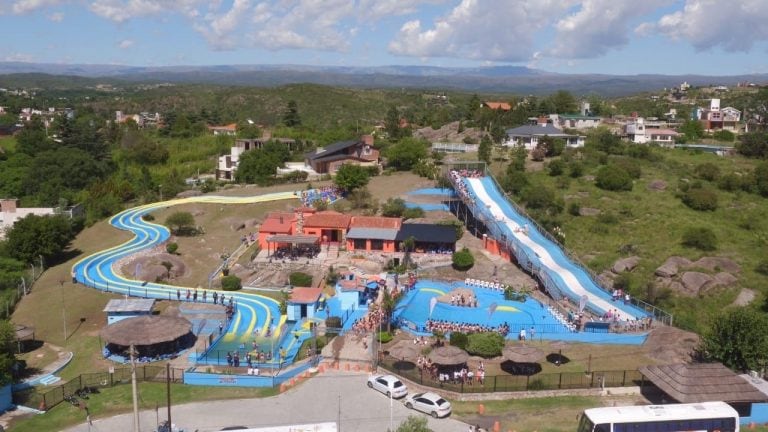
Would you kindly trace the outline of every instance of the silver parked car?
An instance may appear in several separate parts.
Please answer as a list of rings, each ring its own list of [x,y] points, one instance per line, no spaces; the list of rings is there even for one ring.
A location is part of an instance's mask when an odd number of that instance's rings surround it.
[[[445,417],[451,414],[451,404],[439,395],[431,392],[424,393],[418,393],[409,395],[405,400],[405,404],[407,408],[420,411],[430,415],[435,418]]]
[[[400,379],[392,375],[374,375],[370,377],[369,376],[367,384],[369,388],[375,389],[393,398],[399,398],[405,396],[407,393],[407,388],[400,380]]]

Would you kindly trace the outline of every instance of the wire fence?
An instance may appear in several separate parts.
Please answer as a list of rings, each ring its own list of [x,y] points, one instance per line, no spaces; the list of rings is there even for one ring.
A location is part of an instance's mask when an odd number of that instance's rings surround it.
[[[83,374],[58,386],[49,389],[45,391],[39,391],[31,389],[13,393],[14,404],[27,406],[43,410],[47,410],[76,395],[85,389],[89,390],[103,388],[109,388],[119,385],[131,383],[131,367],[115,368],[114,371]],[[136,378],[138,382],[166,382],[168,376],[165,366],[142,365],[136,367]],[[174,383],[183,383],[184,369],[170,368],[170,381]]]
[[[34,283],[42,274],[45,269],[42,257],[36,262],[29,265],[29,269],[25,270],[21,276],[17,279],[10,279],[0,280],[0,319],[9,319],[14,310],[15,305],[26,295],[30,293]]]
[[[418,367],[413,362],[388,356],[384,356],[380,361],[379,366],[415,383],[426,387],[430,387],[458,393],[485,393],[527,391],[537,391],[567,389],[581,389],[617,387],[642,386],[644,378],[642,374],[636,370],[594,371],[589,373],[582,372],[540,373],[521,375],[486,375],[481,381],[476,378],[455,380],[452,373],[448,373],[450,379],[442,382],[428,371]],[[536,364],[524,363],[519,368],[521,372],[534,372]]]

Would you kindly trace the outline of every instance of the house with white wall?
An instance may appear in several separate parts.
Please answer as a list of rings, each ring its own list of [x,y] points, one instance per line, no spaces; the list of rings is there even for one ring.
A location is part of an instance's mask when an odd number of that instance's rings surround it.
[[[566,147],[575,148],[584,146],[586,137],[579,135],[568,134],[555,127],[550,123],[543,123],[545,124],[526,125],[506,130],[506,137],[502,145],[507,147],[516,146],[523,146],[529,151],[535,149],[538,145],[540,140],[546,136],[553,138],[561,139],[566,142]]]

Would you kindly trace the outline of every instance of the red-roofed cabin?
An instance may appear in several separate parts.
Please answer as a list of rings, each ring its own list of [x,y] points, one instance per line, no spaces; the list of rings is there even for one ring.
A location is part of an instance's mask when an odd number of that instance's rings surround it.
[[[351,221],[346,237],[346,242],[347,250],[352,251],[371,251],[396,252],[396,244],[395,240],[402,223],[400,218],[365,216],[354,216]]]
[[[295,217],[294,213],[286,212],[271,212],[266,218],[259,228],[258,240],[261,249],[267,249],[268,245],[267,238],[276,235],[289,235],[293,234],[293,222],[295,221]]]
[[[322,295],[322,287],[313,288],[309,287],[294,287],[289,299],[287,301],[287,320],[292,321],[298,321],[305,318],[309,319],[313,318],[320,307]]]
[[[487,101],[482,103],[483,107],[489,108],[489,109],[493,110],[510,111],[512,107],[509,103],[503,102],[499,102]]]
[[[346,215],[333,211],[321,211],[304,218],[303,231],[304,235],[314,235],[321,239],[322,243],[336,243],[344,241],[345,234],[349,227],[351,216]]]

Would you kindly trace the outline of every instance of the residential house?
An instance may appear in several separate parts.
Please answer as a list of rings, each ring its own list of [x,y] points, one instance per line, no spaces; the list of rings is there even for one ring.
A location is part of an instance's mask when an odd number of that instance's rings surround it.
[[[349,226],[349,230],[346,235],[346,240],[347,250],[352,251],[371,251],[396,252],[396,238],[402,222],[402,218],[383,217],[353,216]]]
[[[231,124],[216,126],[208,126],[208,130],[215,136],[235,136],[237,132],[237,123],[231,123]]]
[[[11,228],[12,228],[15,222],[29,215],[43,216],[56,214],[56,209],[52,208],[20,208],[18,199],[0,199],[0,241],[5,237],[5,232]]]
[[[292,235],[294,232],[294,223],[297,219],[297,215],[293,212],[274,212],[269,213],[259,228],[258,238],[258,242],[261,249],[268,250],[271,248],[270,243],[271,245],[270,237],[278,235]]]
[[[159,113],[142,112],[138,114],[127,114],[120,111],[115,111],[115,122],[121,124],[131,120],[135,122],[140,128],[157,127],[161,121],[161,117]]]
[[[550,123],[533,125],[526,125],[515,128],[509,129],[506,132],[507,137],[501,145],[508,146],[523,146],[529,151],[534,149],[538,146],[540,139],[546,136],[559,139],[565,141],[567,147],[574,148],[579,147],[583,147],[585,142],[586,136],[568,134],[563,132]]]
[[[485,101],[481,103],[481,107],[487,108],[492,110],[509,111],[513,108],[511,106],[509,103],[505,102],[504,102]]]
[[[714,97],[710,102],[710,106],[707,108],[700,107],[692,111],[694,119],[700,121],[704,129],[708,131],[719,130],[724,130],[737,131],[741,117],[741,111],[731,107],[725,107],[721,109],[720,104],[720,99]]]
[[[673,146],[676,139],[679,135],[676,131],[667,128],[659,127],[662,123],[658,122],[647,122],[643,117],[636,117],[628,121],[624,127],[623,136],[632,143],[640,144],[655,143],[665,146]]]
[[[597,116],[593,116],[581,114],[555,114],[557,123],[560,129],[577,129],[579,130],[596,128],[602,124],[602,118]]]
[[[292,150],[296,144],[296,140],[287,138],[276,138],[267,137],[261,138],[236,139],[234,146],[230,148],[230,154],[219,156],[216,171],[216,180],[232,181],[235,179],[235,175],[239,161],[240,156],[245,152],[256,149],[261,149],[267,142],[276,142],[288,147],[289,150]]]
[[[316,172],[320,174],[334,174],[343,164],[353,164],[363,166],[373,166],[378,167],[380,162],[380,152],[373,147],[373,137],[370,135],[363,135],[360,140],[355,140],[338,142],[324,147],[318,147],[316,150],[305,155],[305,165],[309,166]]]

